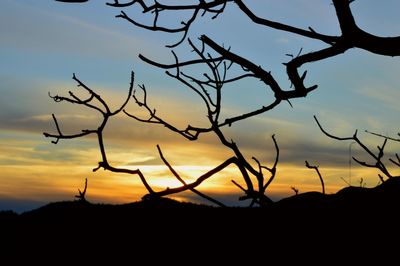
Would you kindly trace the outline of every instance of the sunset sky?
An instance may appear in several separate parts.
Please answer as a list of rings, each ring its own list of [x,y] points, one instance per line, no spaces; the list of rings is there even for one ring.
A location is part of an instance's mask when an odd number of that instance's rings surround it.
[[[43,136],[43,131],[56,133],[51,114],[55,113],[64,132],[71,133],[97,126],[100,118],[97,114],[67,103],[55,103],[47,95],[68,95],[68,90],[79,91],[72,79],[73,72],[83,82],[98,93],[116,109],[123,102],[128,92],[131,71],[135,71],[135,86],[145,84],[148,91],[148,100],[159,116],[182,128],[189,124],[203,124],[206,113],[198,97],[187,88],[167,77],[164,71],[145,64],[138,57],[139,53],[161,62],[171,63],[175,60],[166,45],[176,42],[181,36],[146,31],[115,17],[121,10],[104,5],[106,0],[93,0],[86,4],[64,4],[49,0],[1,0],[0,8],[0,210],[12,209],[19,212],[31,209],[51,201],[72,200],[88,177],[87,199],[92,202],[125,203],[139,200],[146,192],[137,177],[103,171],[91,172],[101,159],[96,141],[93,137],[61,141],[56,146]],[[321,133],[313,119],[315,114],[327,130],[339,136],[350,136],[359,128],[361,138],[373,149],[382,144],[382,139],[365,133],[366,129],[378,133],[395,137],[400,130],[399,118],[400,104],[400,61],[396,58],[377,56],[364,51],[353,49],[344,54],[324,61],[306,65],[302,68],[309,71],[305,82],[309,85],[318,84],[319,88],[305,98],[292,100],[293,108],[284,102],[273,110],[224,129],[227,136],[235,141],[249,160],[254,156],[270,167],[276,157],[271,135],[275,134],[281,153],[276,179],[267,192],[275,200],[294,194],[291,187],[295,187],[302,192],[321,189],[317,174],[304,166],[304,161],[319,165],[329,194],[347,185],[342,179],[357,185],[362,177],[367,186],[375,186],[378,182],[377,172],[349,163],[350,143],[331,140]],[[111,120],[104,135],[110,162],[114,165],[141,169],[156,190],[179,185],[158,156],[156,145],[159,144],[167,160],[189,181],[221,163],[233,154],[212,135],[202,135],[198,141],[191,142],[161,126],[138,123],[122,114]],[[323,43],[298,36],[254,25],[231,3],[223,15],[214,20],[206,14],[193,24],[189,37],[197,44],[199,35],[206,34],[219,44],[223,44],[234,52],[247,57],[271,72],[280,83],[290,87],[283,64],[291,59],[286,54],[297,54],[302,47],[304,53],[325,47]],[[245,2],[259,14],[274,20],[327,34],[340,34],[334,9],[329,0],[250,0]],[[399,0],[362,0],[351,4],[358,25],[368,32],[382,36],[400,36]],[[224,115],[240,114],[258,108],[270,100],[263,87],[252,81],[233,85],[224,89]],[[231,183],[231,179],[242,182],[240,175],[233,167],[204,182],[198,189],[230,205],[240,204],[237,199],[241,192]],[[196,58],[186,41],[174,50],[183,58]],[[400,143],[388,142],[387,151],[389,157],[400,150]],[[127,109],[139,116],[146,118],[146,113],[136,107],[133,100]],[[196,201],[200,200],[190,193],[174,195],[176,199]],[[368,160],[356,144],[351,146],[352,155]],[[175,16],[163,17],[165,23],[180,22]],[[125,11],[147,21],[139,12],[127,9]]]

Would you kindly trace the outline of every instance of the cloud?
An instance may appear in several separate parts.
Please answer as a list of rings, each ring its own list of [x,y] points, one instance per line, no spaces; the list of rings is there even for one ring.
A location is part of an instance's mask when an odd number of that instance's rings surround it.
[[[6,2],[0,10],[0,33],[2,36],[0,45],[4,47],[11,47],[14,49],[22,49],[27,51],[38,52],[47,54],[51,52],[61,54],[84,57],[93,56],[99,57],[106,56],[114,59],[136,58],[137,50],[148,51],[153,46],[134,35],[125,34],[121,31],[104,26],[99,26],[87,21],[82,20],[78,14],[74,17],[68,15],[50,7],[44,8],[35,7],[20,3]]]
[[[5,134],[3,130],[0,135],[0,141],[1,145],[0,150],[0,165],[6,166],[21,166],[52,165],[62,163],[66,165],[73,165],[78,163],[81,165],[85,162],[94,164],[95,160],[99,158],[98,149],[95,142],[86,140],[84,141],[81,140],[67,143],[60,143],[58,146],[45,141],[43,137],[29,133],[25,133],[9,131],[9,135]]]
[[[143,165],[162,164],[155,146],[159,143],[166,157],[173,165],[195,164],[206,165],[216,165],[233,155],[232,151],[221,144],[217,137],[212,134],[202,135],[198,141],[192,142],[162,126],[158,125],[140,123],[122,114],[110,120],[104,134],[107,150],[111,162],[124,165]],[[275,133],[281,153],[281,163],[303,165],[305,160],[314,161],[321,165],[328,166],[342,166],[346,163],[348,143],[331,141],[321,133],[310,117],[308,122],[313,124],[314,129],[311,136],[309,127],[304,127],[304,121],[298,122],[291,118],[283,119],[279,113],[269,113],[236,124],[222,129],[228,138],[232,138],[236,142],[247,158],[256,157],[264,163],[268,164],[273,162],[275,158],[275,149],[270,135]],[[69,140],[61,141],[63,147],[50,145],[50,141],[41,136],[43,131],[56,133],[55,127],[50,113],[55,113],[62,131],[66,133],[77,133],[84,129],[97,128],[102,119],[100,114],[66,103],[53,103],[51,99],[43,99],[37,96],[38,92],[44,95],[49,85],[44,86],[34,85],[34,90],[19,93],[30,100],[28,104],[11,112],[5,117],[1,117],[3,130],[31,133],[35,134],[40,141],[51,148],[42,148],[34,156],[33,152],[28,156],[51,160],[59,160],[63,158],[72,162],[90,160],[92,168],[96,165],[99,155],[95,136],[78,140]],[[179,98],[152,94],[147,97],[160,116],[181,128],[185,128],[188,123],[200,121],[204,114],[202,108],[194,108],[192,101],[183,101]],[[321,121],[328,121],[327,129],[338,135],[348,136],[354,133],[349,122],[329,112],[320,111]],[[105,88],[100,88],[98,92],[104,99],[113,103],[114,109],[126,98],[125,92],[115,92]],[[149,115],[131,102],[128,110],[138,116],[145,118]],[[77,152],[84,149],[90,149],[90,153],[86,154]],[[63,87],[58,84],[50,87]],[[48,102],[48,106],[42,102]]]
[[[59,81],[52,70],[61,71],[62,65],[73,62],[71,68],[89,69],[95,84],[88,84],[115,108],[125,99],[128,80],[123,78],[123,85],[107,86],[107,78],[99,69],[106,68],[120,73],[120,63],[131,60],[139,50],[153,58],[163,58],[162,51],[144,35],[119,28],[96,23],[80,15],[74,16],[52,8],[40,10],[23,1],[2,1],[0,12],[0,46],[5,59],[0,70],[13,74],[1,74],[2,85],[0,89],[0,164],[2,168],[0,175],[0,198],[10,198],[14,195],[31,199],[71,199],[85,176],[89,178],[89,197],[97,201],[116,202],[126,202],[139,199],[146,192],[137,177],[101,171],[91,173],[100,158],[97,141],[94,136],[77,140],[67,140],[55,145],[41,135],[43,131],[56,132],[50,113],[56,114],[63,132],[75,133],[88,128],[97,128],[102,118],[100,114],[70,104],[56,103],[46,97],[49,90],[53,94],[68,94],[60,88],[75,88],[75,81]],[[319,181],[314,172],[304,168],[304,160],[320,165],[331,191],[343,184],[338,177],[347,175],[349,143],[330,140],[320,132],[312,119],[312,114],[317,113],[330,132],[342,136],[351,136],[357,124],[353,122],[361,116],[368,127],[380,128],[386,124],[376,115],[362,114],[354,118],[348,114],[360,106],[358,102],[344,110],[342,98],[333,96],[338,93],[337,77],[330,70],[324,80],[333,87],[331,95],[323,105],[312,104],[288,111],[285,105],[267,113],[222,129],[228,138],[235,141],[250,162],[253,155],[269,167],[275,159],[275,150],[271,137],[272,133],[276,135],[281,154],[277,178],[271,186],[271,194],[276,197],[292,193],[289,186],[299,186],[300,190],[320,189]],[[212,134],[202,135],[198,141],[191,142],[162,126],[140,123],[121,115],[112,119],[105,131],[106,148],[110,164],[143,169],[156,187],[161,188],[176,181],[161,160],[155,145],[160,144],[164,155],[171,164],[188,179],[195,177],[222,162],[234,154]],[[150,87],[148,98],[149,102],[159,115],[180,128],[185,128],[188,123],[207,127],[206,111],[196,98],[192,98],[188,90],[179,91],[172,83],[154,78],[154,72],[144,72],[143,76],[157,85]],[[332,6],[327,3],[313,4],[303,0],[291,4],[273,3],[278,9],[272,8],[267,12],[274,12],[290,24],[297,25],[300,17],[307,16],[312,19],[324,30],[333,31],[338,29]],[[270,41],[259,38],[266,30],[261,28],[246,32],[254,34],[253,39],[248,39],[232,31],[228,31],[227,42],[237,44],[232,48],[252,55],[255,61],[274,65],[275,61],[280,65],[285,53],[298,51],[298,47],[287,48],[284,44],[279,47],[282,51],[272,50]],[[228,108],[222,115],[240,114],[245,109],[264,104],[268,98],[263,88],[261,94],[254,90],[258,83],[246,80],[223,92]],[[235,200],[240,192],[229,181],[235,178],[241,181],[240,173],[230,168],[203,185],[201,189],[228,201]],[[400,96],[395,86],[374,86],[370,84],[358,92],[367,100],[363,104],[368,105],[378,100],[392,111],[400,111],[396,100]],[[147,119],[148,114],[131,102],[128,111]],[[268,40],[292,41],[292,37],[279,33]],[[259,49],[273,52],[261,54],[255,49],[247,49],[244,40]],[[354,179],[366,176],[369,172],[362,172],[354,167]],[[221,39],[221,28],[216,28],[216,36]],[[32,77],[45,65],[42,75]],[[303,41],[296,40],[295,46],[302,47]],[[324,20],[328,8],[330,13],[330,19]],[[13,65],[17,56],[21,65]],[[200,32],[205,29],[202,24],[198,24]],[[304,14],[299,7],[311,11]],[[279,77],[286,81],[287,77],[284,73]],[[354,148],[354,155],[359,155],[360,151]],[[297,106],[302,106],[299,101],[292,101]],[[393,123],[397,123],[396,116],[392,116]],[[91,15],[97,17],[97,8]],[[376,104],[376,109],[381,109],[382,105]],[[303,21],[305,28],[310,25]],[[319,15],[309,17],[310,13]],[[174,59],[167,53],[169,60]]]
[[[392,109],[393,111],[398,112],[400,111],[400,106],[398,103],[398,99],[400,99],[400,92],[399,88],[397,88],[383,84],[377,84],[377,85],[373,87],[369,86],[362,87],[361,89],[357,90],[357,93],[372,100],[376,101],[380,101],[380,104],[375,104],[379,106],[384,106],[388,109]]]

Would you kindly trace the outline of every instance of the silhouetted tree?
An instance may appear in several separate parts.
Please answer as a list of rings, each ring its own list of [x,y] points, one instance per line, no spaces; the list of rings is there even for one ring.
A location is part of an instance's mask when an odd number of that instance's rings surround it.
[[[88,99],[81,99],[70,91],[70,97],[50,96],[56,101],[66,101],[84,106],[97,111],[102,115],[103,121],[97,129],[83,131],[74,135],[63,134],[54,115],[53,116],[57,130],[55,134],[44,133],[46,137],[52,137],[58,140],[82,137],[91,134],[97,135],[102,159],[95,171],[100,168],[111,171],[138,175],[149,192],[146,197],[164,196],[189,190],[222,206],[223,204],[199,192],[196,187],[204,181],[233,163],[239,169],[245,185],[232,181],[244,194],[239,200],[251,199],[251,204],[266,205],[272,201],[266,194],[266,190],[275,177],[279,156],[279,150],[276,138],[272,136],[276,151],[276,159],[271,167],[264,166],[260,161],[253,157],[256,167],[244,156],[235,141],[226,138],[222,129],[236,122],[259,115],[274,108],[283,102],[288,102],[292,99],[306,96],[317,88],[317,85],[305,85],[307,71],[299,74],[299,69],[307,64],[337,56],[352,48],[362,49],[379,55],[390,56],[400,56],[400,37],[379,37],[371,34],[358,27],[351,10],[352,0],[332,0],[338,20],[341,34],[336,36],[320,33],[310,27],[305,29],[257,16],[243,0],[183,1],[177,4],[162,3],[158,1],[131,0],[123,1],[115,0],[106,4],[123,10],[117,16],[136,26],[147,30],[181,34],[181,38],[173,44],[166,46],[172,49],[187,40],[196,58],[188,60],[180,60],[178,55],[172,50],[174,63],[160,63],[141,54],[139,56],[143,61],[158,68],[165,69],[168,76],[180,82],[198,95],[207,110],[208,126],[200,127],[189,125],[182,129],[175,126],[157,114],[155,109],[147,103],[147,90],[144,85],[138,85],[144,94],[140,98],[133,89],[133,72],[127,99],[119,109],[111,111],[105,100],[75,77],[72,78],[91,95]],[[197,140],[201,134],[212,133],[216,135],[222,144],[233,151],[234,156],[199,177],[193,183],[186,183],[167,161],[158,146],[160,156],[171,172],[182,183],[181,187],[171,188],[155,192],[149,185],[140,170],[133,170],[114,167],[108,162],[104,146],[103,131],[109,118],[123,111],[128,116],[141,122],[161,125],[189,140]],[[268,28],[293,34],[322,43],[325,47],[319,50],[293,56],[289,62],[284,63],[291,86],[286,88],[278,82],[272,74],[258,63],[247,58],[218,43],[205,34],[199,37],[200,44],[196,45],[187,36],[193,22],[200,16],[212,13],[212,20],[224,12],[227,5],[234,5],[255,24]],[[221,118],[222,102],[222,90],[225,85],[245,79],[260,80],[263,86],[272,92],[273,98],[265,98],[265,104],[259,108],[239,115]],[[166,25],[160,25],[160,16],[181,17],[175,13],[182,13],[189,16],[177,28]],[[145,109],[148,114],[148,118],[141,118],[124,110],[130,98],[133,98],[137,105]],[[201,77],[185,73],[184,68],[203,64],[209,71]],[[148,24],[141,23],[139,18],[128,15],[129,8],[142,10],[143,16],[152,16],[152,23]],[[380,164],[381,155],[377,155],[377,166],[385,175],[389,175],[386,168]],[[61,2],[84,2],[63,0]],[[320,177],[322,185],[324,191],[323,179]],[[95,102],[101,106],[93,104]]]
[[[367,131],[366,132],[380,137],[384,139],[382,145],[377,147],[377,152],[373,152],[370,148],[359,139],[357,129],[353,135],[354,136],[346,137],[339,137],[331,134],[326,131],[322,126],[316,117],[314,116],[315,121],[317,122],[318,126],[323,133],[330,138],[342,141],[354,141],[364,150],[367,155],[373,159],[372,163],[365,162],[360,160],[353,156],[352,159],[356,162],[362,166],[366,167],[375,168],[381,172],[378,176],[381,182],[383,182],[387,179],[395,177],[400,177],[400,176],[396,176],[391,173],[388,166],[383,162],[383,158],[385,154],[384,150],[388,141],[388,140],[395,141],[400,141],[400,140],[379,134],[374,133]],[[394,165],[400,167],[400,158],[398,154],[395,154],[396,160],[390,157],[389,159]],[[365,180],[361,179],[360,182],[360,186],[363,186]]]

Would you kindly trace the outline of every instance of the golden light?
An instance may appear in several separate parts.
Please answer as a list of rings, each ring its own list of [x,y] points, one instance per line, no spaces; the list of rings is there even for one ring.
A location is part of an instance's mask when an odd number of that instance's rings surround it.
[[[156,190],[162,190],[168,188],[172,188],[179,187],[183,185],[170,171],[167,166],[163,165],[139,165],[134,167],[132,166],[120,166],[128,169],[140,169],[146,178],[147,182]],[[198,178],[209,171],[215,167],[213,166],[205,166],[185,165],[173,166],[174,169],[185,182],[187,184],[194,182]],[[233,176],[235,176],[234,172],[236,171],[233,167],[231,168],[228,167],[223,171],[213,176],[209,180],[205,180],[199,187],[206,190],[219,190],[223,187],[226,187],[226,184],[229,183]],[[141,182],[137,177],[128,182],[137,184]]]

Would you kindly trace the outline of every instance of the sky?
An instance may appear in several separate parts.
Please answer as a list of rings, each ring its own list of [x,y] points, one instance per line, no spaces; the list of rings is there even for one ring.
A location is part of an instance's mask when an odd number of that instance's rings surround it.
[[[175,61],[167,45],[180,39],[180,35],[146,31],[115,17],[121,10],[104,5],[106,1],[98,0],[83,4],[68,4],[47,0],[1,0],[0,8],[0,210],[26,211],[52,201],[72,200],[88,178],[87,199],[92,202],[107,203],[125,203],[139,200],[146,192],[137,177],[103,171],[91,172],[101,159],[96,141],[93,137],[60,141],[56,146],[43,136],[43,132],[55,132],[51,114],[56,115],[63,130],[68,134],[98,126],[100,119],[96,113],[65,103],[55,103],[47,95],[68,95],[68,90],[79,91],[72,77],[73,73],[116,108],[124,101],[128,91],[131,71],[135,71],[135,88],[144,83],[148,91],[148,100],[160,116],[183,129],[188,123],[202,125],[206,114],[199,98],[188,89],[165,75],[164,71],[148,65],[138,58],[139,53],[161,62],[170,63]],[[367,130],[395,137],[400,130],[398,117],[400,93],[398,78],[400,62],[396,57],[383,57],[353,48],[344,54],[324,61],[306,65],[301,69],[308,70],[306,84],[318,84],[319,88],[305,98],[293,100],[291,105],[283,103],[273,110],[223,129],[227,137],[234,140],[249,161],[253,155],[266,165],[271,166],[276,156],[271,136],[275,134],[281,153],[277,176],[266,192],[274,201],[294,194],[292,186],[302,192],[322,189],[316,172],[305,167],[304,161],[319,165],[328,193],[334,193],[348,184],[357,185],[375,186],[379,181],[376,171],[359,166],[348,160],[350,155],[369,161],[360,148],[350,142],[332,140],[320,132],[313,118],[315,114],[328,131],[339,136],[351,136],[358,128],[360,138],[373,150],[382,143],[382,139],[363,132]],[[233,154],[211,134],[202,136],[198,141],[191,142],[161,126],[144,124],[120,115],[111,120],[105,131],[106,147],[110,164],[141,169],[155,190],[179,185],[158,156],[156,145],[159,144],[167,160],[189,181],[221,163]],[[319,42],[252,24],[234,5],[228,5],[226,12],[214,20],[208,14],[196,21],[189,32],[189,38],[198,45],[198,37],[205,33],[218,43],[230,46],[233,51],[252,60],[273,74],[280,84],[289,86],[283,63],[291,60],[286,54],[297,54],[300,50],[308,52],[324,47]],[[320,0],[248,1],[249,6],[260,16],[306,29],[310,26],[318,32],[335,35],[341,33],[330,1]],[[358,0],[351,5],[356,21],[362,29],[380,36],[396,36],[400,27],[397,11],[400,7],[399,1]],[[230,85],[223,93],[223,115],[239,114],[258,108],[270,100],[263,86],[253,80]],[[242,182],[236,169],[230,167],[203,183],[198,189],[230,205],[244,204],[237,201],[240,191],[231,183],[232,179]],[[186,41],[174,50],[181,58],[195,58]],[[386,149],[388,158],[399,150],[399,143],[389,141]],[[164,23],[171,25],[181,22],[177,14],[159,18]],[[179,200],[201,201],[189,192],[172,196]],[[131,102],[126,109],[145,118],[146,113]],[[124,10],[145,22],[150,21],[134,8]]]

